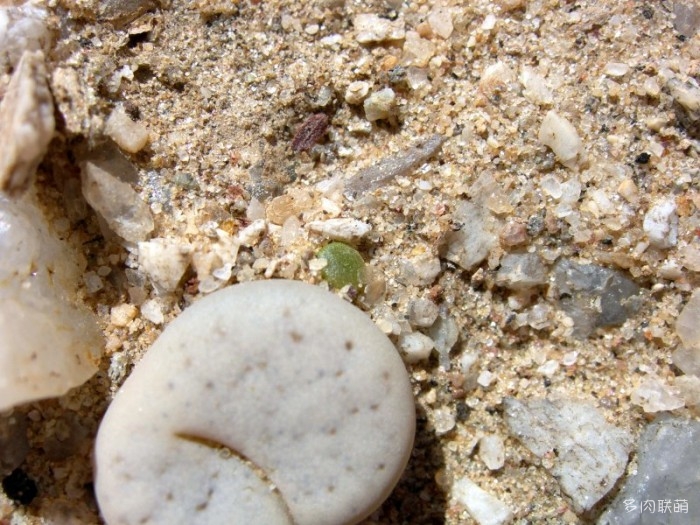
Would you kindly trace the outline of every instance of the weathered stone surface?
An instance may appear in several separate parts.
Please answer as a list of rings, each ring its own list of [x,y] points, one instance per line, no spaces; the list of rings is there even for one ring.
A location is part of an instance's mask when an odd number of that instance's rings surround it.
[[[700,503],[697,498],[700,493],[700,422],[688,419],[663,415],[648,426],[640,438],[637,453],[638,463],[636,474],[629,476],[618,495],[598,521],[598,525],[697,525],[700,512]]]
[[[539,256],[534,253],[514,254],[508,254],[501,259],[501,265],[496,275],[496,283],[507,288],[514,290],[522,290],[531,288],[545,284],[548,279],[548,275],[547,268]]]
[[[44,155],[52,138],[55,126],[52,100],[47,81],[43,53],[39,51],[31,52],[27,51],[23,55],[12,77],[5,96],[0,104],[0,128],[3,138],[0,142],[0,188],[10,194],[16,195],[27,189],[33,181],[36,169]]]
[[[504,401],[506,423],[511,433],[539,458],[554,451],[553,466],[549,470],[557,479],[563,491],[570,497],[577,512],[588,510],[609,491],[624,472],[632,443],[631,436],[625,431],[607,423],[602,413],[592,405],[576,400],[560,400],[534,399],[522,401],[507,397]]]
[[[494,232],[493,222],[486,208],[469,201],[459,202],[453,215],[456,231],[449,232],[445,237],[443,243],[443,256],[466,270],[470,270],[485,260],[491,250],[497,243],[497,237]]]

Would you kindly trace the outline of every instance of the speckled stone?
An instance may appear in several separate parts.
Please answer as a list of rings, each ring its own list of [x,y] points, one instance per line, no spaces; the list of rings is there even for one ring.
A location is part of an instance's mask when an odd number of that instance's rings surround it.
[[[407,373],[396,349],[363,312],[321,288],[294,281],[276,280],[239,284],[211,294],[186,310],[166,328],[119,391],[100,426],[96,446],[96,491],[102,515],[108,524],[165,523],[355,524],[381,504],[400,477],[412,448],[415,426],[414,400]]]

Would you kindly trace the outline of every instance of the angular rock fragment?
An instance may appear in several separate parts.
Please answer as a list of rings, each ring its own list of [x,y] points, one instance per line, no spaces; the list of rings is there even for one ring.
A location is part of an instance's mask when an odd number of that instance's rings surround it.
[[[440,260],[436,257],[427,251],[410,258],[402,258],[398,261],[402,271],[401,276],[402,280],[409,284],[420,286],[429,286],[437,277],[441,271],[441,267]]]
[[[190,263],[192,248],[189,244],[169,239],[158,238],[138,243],[139,264],[142,271],[147,274],[156,290],[161,294],[171,292],[175,290]]]
[[[479,456],[489,470],[497,470],[503,467],[505,463],[505,449],[503,440],[499,435],[494,434],[483,436],[479,442]]]
[[[700,422],[683,418],[662,415],[647,427],[640,438],[637,453],[638,466],[635,474],[629,477],[616,497],[598,521],[598,525],[696,525],[698,521],[698,498],[700,488]]]
[[[63,118],[66,131],[72,134],[89,134],[91,125],[90,116],[91,101],[94,96],[82,81],[80,74],[76,69],[69,67],[58,67],[51,72],[51,87],[56,105]]]
[[[450,370],[450,365],[449,354],[459,338],[459,329],[456,322],[452,317],[448,315],[446,309],[443,309],[434,323],[429,329],[428,334],[434,342],[439,358],[439,364],[445,370]]]
[[[687,39],[691,39],[696,33],[700,25],[700,4],[695,0],[675,0],[673,3],[673,12],[674,16],[673,23],[674,29],[681,35]]]
[[[146,203],[142,201],[136,191],[127,183],[122,181],[93,162],[85,162],[82,167],[82,190],[86,200],[100,215],[104,219],[111,230],[128,242],[134,243],[145,240],[154,228],[154,224],[150,209]]]
[[[472,518],[480,525],[504,525],[511,522],[513,518],[513,513],[506,505],[494,496],[485,491],[469,479],[465,477],[456,481],[452,488],[452,495],[455,500],[463,505]]]
[[[47,51],[50,40],[50,36],[46,26],[47,13],[44,7],[28,2],[23,5],[10,5],[14,2],[4,2],[0,7],[0,73],[8,73],[15,69],[23,54],[27,51]]]
[[[52,235],[42,213],[28,196],[13,202],[0,195],[0,317],[0,411],[34,400],[61,395],[90,378],[97,369],[97,363],[103,342],[95,317],[90,311],[76,305],[76,292],[82,277],[82,266],[72,250]]]
[[[619,477],[624,473],[633,439],[627,432],[607,423],[602,413],[587,403],[575,400],[560,400],[534,399],[523,401],[508,397],[504,401],[506,423],[512,435],[517,438],[534,454],[539,457],[553,453],[553,467],[549,469],[565,493],[570,497],[577,512],[588,510],[612,488]]]
[[[649,209],[644,218],[643,225],[644,232],[646,233],[650,244],[655,247],[661,249],[671,248],[677,244],[679,220],[676,209],[676,205],[673,199],[664,199],[657,203]]]
[[[134,122],[126,113],[123,108],[116,108],[110,115],[105,124],[105,134],[111,138],[125,151],[131,153],[136,153],[145,147],[148,143],[150,135],[148,129],[142,124],[138,122]]]
[[[483,207],[473,202],[467,201],[462,201],[457,204],[452,220],[456,231],[450,231],[443,239],[441,255],[466,270],[470,270],[485,260],[491,250],[498,242],[497,236],[494,232],[494,224],[489,212]]]
[[[523,94],[530,102],[542,105],[548,105],[553,103],[553,96],[551,91],[548,87],[544,78],[533,68],[524,65],[521,71],[519,79],[524,89]]]
[[[678,121],[682,128],[686,130],[690,135],[696,138],[700,135],[700,88],[695,84],[685,83],[678,79],[673,78],[669,80],[667,85],[672,97],[676,103],[675,113]]]
[[[414,66],[419,68],[423,68],[427,66],[431,58],[435,55],[436,49],[435,44],[429,40],[421,37],[417,31],[408,31],[406,34],[403,50],[402,62],[409,66]]]
[[[676,391],[667,385],[658,377],[651,375],[644,378],[636,389],[632,391],[630,398],[632,403],[641,406],[646,413],[653,413],[661,411],[668,411],[682,408],[685,404],[684,400],[680,397]]]
[[[449,9],[440,7],[434,7],[428,17],[428,22],[433,32],[442,38],[445,39],[449,38],[452,34],[454,27],[452,19],[452,14]]]
[[[638,286],[620,272],[593,264],[580,264],[563,258],[554,266],[554,293],[558,299],[558,304],[574,322],[574,337],[584,338],[590,335],[596,328],[620,325],[638,310],[641,304],[641,298],[637,296],[640,290]]]
[[[398,40],[405,38],[405,32],[404,21],[400,18],[394,21],[384,18],[382,18],[375,14],[360,14],[354,17],[353,23],[356,33],[356,40],[362,44],[377,43],[389,40]]]
[[[548,278],[547,269],[538,255],[533,253],[526,253],[522,254],[515,253],[508,254],[501,259],[501,265],[496,275],[496,283],[512,290],[522,290],[531,288],[545,284]]]
[[[385,88],[371,95],[364,101],[363,106],[367,120],[371,122],[387,119],[390,120],[395,118],[396,106],[396,96],[394,91],[390,88]]]
[[[30,52],[26,51],[23,55],[12,77],[5,96],[0,104],[0,128],[3,138],[0,142],[0,188],[10,194],[17,194],[27,189],[33,180],[37,168],[47,149],[52,138],[55,126],[52,97],[47,83],[44,56],[41,51]]]

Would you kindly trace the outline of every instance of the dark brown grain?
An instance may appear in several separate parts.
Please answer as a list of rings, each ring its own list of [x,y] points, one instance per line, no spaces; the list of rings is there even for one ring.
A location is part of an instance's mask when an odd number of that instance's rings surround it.
[[[295,152],[306,151],[313,147],[326,132],[329,121],[328,116],[322,113],[318,113],[310,116],[304,121],[297,131],[292,142],[292,148]]]

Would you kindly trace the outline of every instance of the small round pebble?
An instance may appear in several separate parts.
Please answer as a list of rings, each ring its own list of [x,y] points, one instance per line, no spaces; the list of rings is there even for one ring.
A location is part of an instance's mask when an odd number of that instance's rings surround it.
[[[121,388],[102,421],[96,441],[96,492],[102,516],[108,525],[194,523],[201,524],[244,523],[329,525],[356,524],[376,509],[394,488],[409,458],[415,432],[415,411],[412,390],[404,365],[395,348],[362,311],[319,287],[295,281],[273,280],[234,285],[201,299],[169,324]]]

